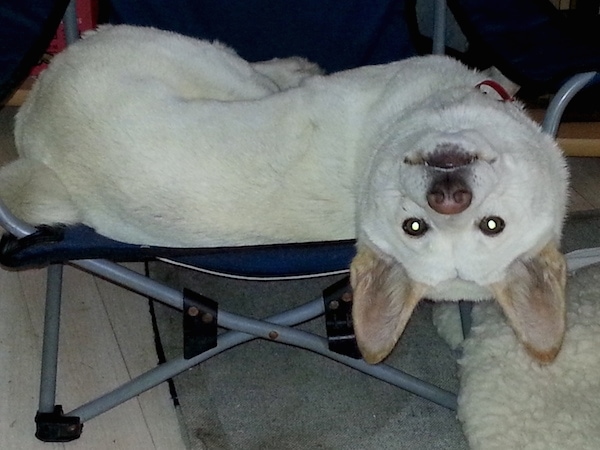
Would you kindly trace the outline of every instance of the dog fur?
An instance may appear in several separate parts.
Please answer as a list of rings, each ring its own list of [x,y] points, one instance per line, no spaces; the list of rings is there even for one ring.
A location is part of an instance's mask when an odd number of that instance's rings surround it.
[[[40,78],[16,118],[15,136],[20,159],[0,171],[1,198],[23,219],[36,223],[85,223],[104,235],[127,242],[168,246],[224,246],[357,238],[357,255],[351,265],[356,336],[366,361],[380,362],[394,346],[417,303],[424,298],[439,300],[481,300],[495,297],[524,345],[539,362],[550,362],[559,350],[564,332],[564,259],[557,249],[566,207],[568,175],[563,156],[552,139],[527,117],[518,103],[503,101],[477,87],[486,77],[447,57],[429,56],[322,76],[317,66],[297,57],[250,64],[224,46],[149,28],[114,26],[90,34],[58,56]]]

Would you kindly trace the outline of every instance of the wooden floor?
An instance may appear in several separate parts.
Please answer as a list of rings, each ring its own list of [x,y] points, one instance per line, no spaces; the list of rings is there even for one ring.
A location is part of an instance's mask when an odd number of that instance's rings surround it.
[[[174,408],[165,385],[160,386],[86,423],[81,439],[67,444],[42,444],[34,438],[34,416],[37,409],[45,272],[40,270],[17,273],[0,270],[0,449],[114,449],[139,450],[158,449],[175,450],[185,448]],[[61,345],[57,399],[68,410],[156,365],[156,357],[147,300],[70,267],[65,272]],[[600,209],[600,158],[569,158],[573,181],[571,210]],[[6,137],[11,125],[6,114],[0,114],[0,165],[13,157],[10,139]]]
[[[173,404],[164,384],[86,423],[81,438],[71,444],[43,444],[35,439],[33,418],[37,408],[42,325],[44,305],[45,271],[41,270],[13,273],[2,270],[0,274],[0,386],[0,449],[44,449],[60,448],[83,449],[184,449],[183,443]],[[65,272],[59,380],[57,402],[63,404],[67,411],[155,366],[157,362],[147,300],[72,268],[66,268]]]
[[[568,158],[571,174],[570,211],[580,211],[600,208],[600,157],[588,158],[579,157],[575,158]]]

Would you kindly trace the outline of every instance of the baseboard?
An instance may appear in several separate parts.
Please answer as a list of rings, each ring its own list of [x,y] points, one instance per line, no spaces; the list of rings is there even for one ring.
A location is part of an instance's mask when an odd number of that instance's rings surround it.
[[[35,80],[35,77],[28,77],[24,82],[14,93],[10,99],[6,102],[6,106],[21,106],[27,97]]]
[[[600,139],[589,139],[559,138],[558,142],[565,155],[573,157],[600,157]]]

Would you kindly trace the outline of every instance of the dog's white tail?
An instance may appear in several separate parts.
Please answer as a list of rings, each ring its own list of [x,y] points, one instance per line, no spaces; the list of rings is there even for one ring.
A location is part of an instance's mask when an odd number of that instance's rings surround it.
[[[21,158],[0,169],[0,198],[13,213],[21,219],[32,224],[66,224],[77,223],[81,221],[80,216],[64,186],[54,172],[42,163],[29,159]]]

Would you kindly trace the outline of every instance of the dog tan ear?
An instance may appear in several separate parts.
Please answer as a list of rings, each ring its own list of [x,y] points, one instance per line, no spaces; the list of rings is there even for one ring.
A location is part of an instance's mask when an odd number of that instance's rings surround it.
[[[493,284],[491,287],[517,337],[523,344],[530,355],[541,363],[550,363],[555,359],[561,347],[565,332],[566,312],[565,296],[566,274],[566,261],[554,244],[548,244],[536,257],[528,261],[516,261],[509,268],[507,278],[502,282]]]
[[[351,283],[353,290],[353,315],[354,329],[359,349],[365,361],[372,364],[378,363],[390,353],[401,335],[412,313],[425,291],[425,287],[410,280],[403,267],[399,264],[386,260],[365,246],[359,248],[357,254],[351,263]]]

